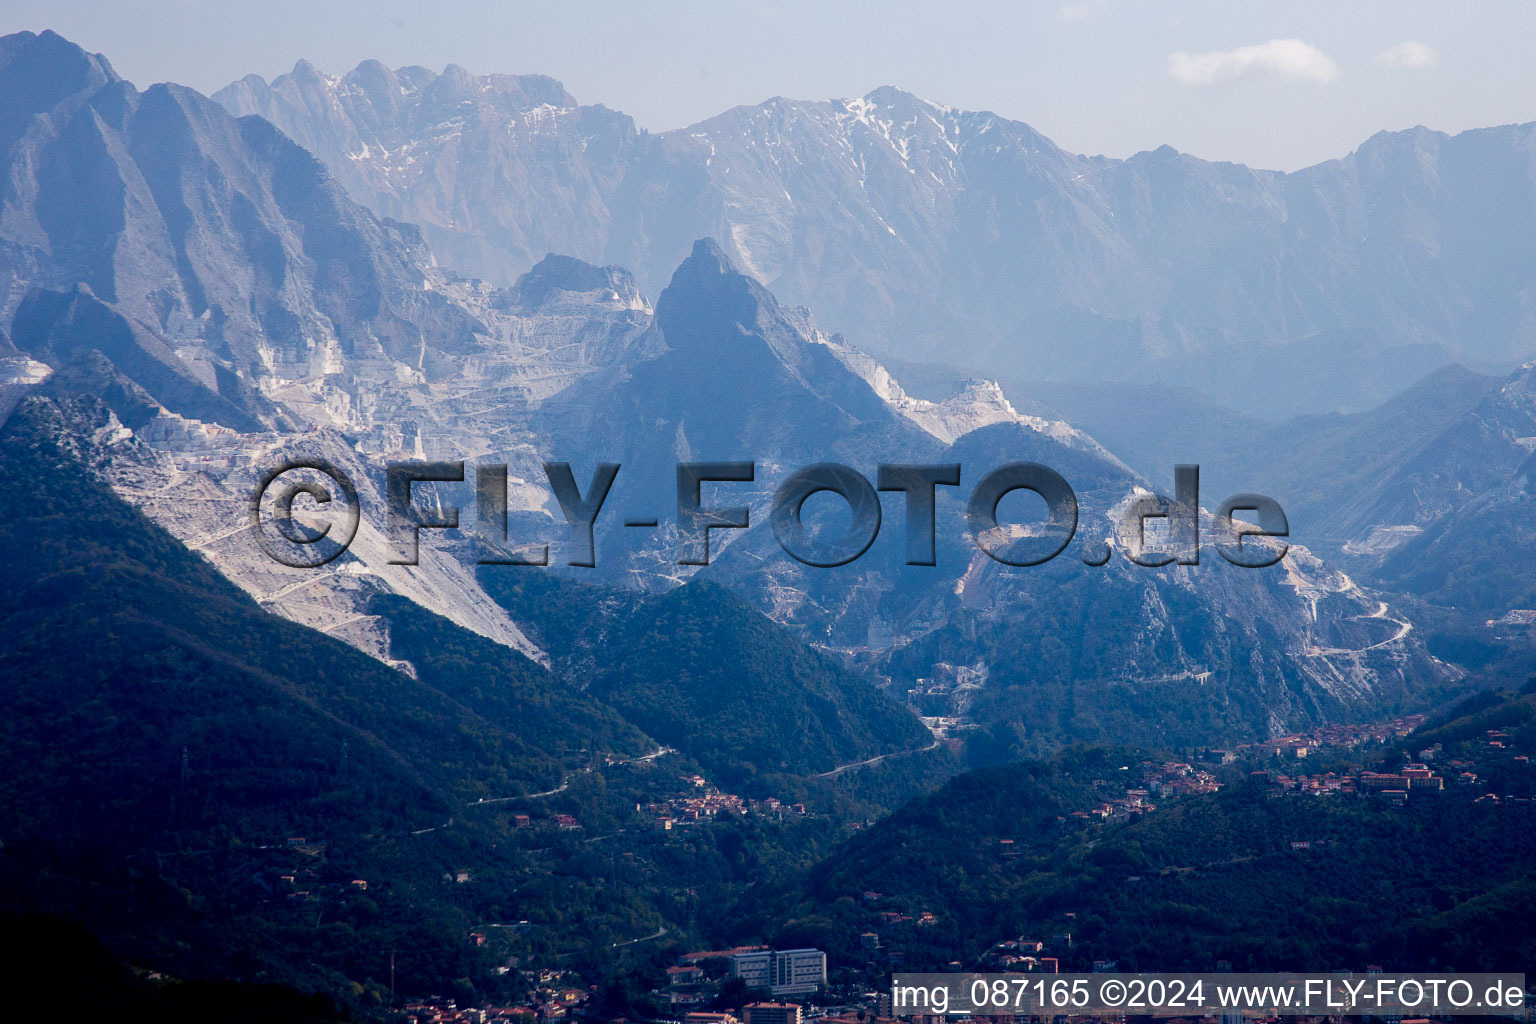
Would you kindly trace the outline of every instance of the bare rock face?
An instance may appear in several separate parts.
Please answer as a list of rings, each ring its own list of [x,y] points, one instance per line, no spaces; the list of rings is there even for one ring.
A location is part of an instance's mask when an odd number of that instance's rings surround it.
[[[473,76],[452,64],[439,75],[419,67],[392,69],[368,60],[343,77],[326,76],[303,60],[292,71],[269,84],[254,74],[231,85],[213,97],[233,112],[263,116],[327,164],[352,196],[385,216],[420,225],[439,259],[458,270],[506,287],[550,250],[600,262],[610,221],[606,198],[621,186],[628,152],[640,143],[631,119],[600,107],[581,107],[556,81],[540,76]]]
[[[164,84],[141,93],[115,75],[107,63],[47,32],[7,37],[0,53],[0,78],[7,92],[8,145],[0,234],[10,286],[0,305],[6,320],[21,312],[31,339],[64,332],[92,303],[38,298],[37,289],[76,294],[83,289],[125,321],[111,329],[134,337],[111,348],[132,375],[146,358],[169,367],[170,353],[209,391],[240,408],[212,415],[207,395],[196,408],[200,415],[248,428],[250,416],[270,424],[276,412],[256,394],[289,380],[322,375],[342,368],[364,373],[383,360],[425,365],[423,349],[471,352],[481,324],[426,286],[432,258],[414,230],[382,222],[348,200],[320,162],[259,118],[236,119],[198,93]]]
[[[549,250],[632,268],[644,289],[659,292],[696,237],[717,237],[741,269],[790,303],[806,305],[861,348],[1024,380],[1149,379],[1188,385],[1267,416],[1368,407],[1452,359],[1507,369],[1522,358],[1533,324],[1522,290],[1536,256],[1536,182],[1529,159],[1531,124],[1444,135],[1423,129],[1375,135],[1350,156],[1289,174],[1205,161],[1163,147],[1122,160],[1068,154],[1021,121],[934,104],[892,87],[833,102],[776,99],[728,111],[683,129],[650,136],[603,106],[581,106],[550,79],[387,68],[371,61],[342,76],[324,76],[305,63],[269,84],[252,75],[215,94],[231,111],[265,117],[326,161],[354,198],[382,214],[420,224],[445,264],[504,285]]]

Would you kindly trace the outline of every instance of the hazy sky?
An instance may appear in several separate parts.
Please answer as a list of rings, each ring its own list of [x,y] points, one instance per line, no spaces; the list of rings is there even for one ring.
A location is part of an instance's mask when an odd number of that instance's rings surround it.
[[[1289,170],[1348,152],[1374,131],[1422,124],[1446,131],[1536,119],[1536,3],[1524,0],[1461,3],[1450,0],[1087,0],[1013,3],[750,0],[612,2],[328,2],[205,3],[192,0],[0,0],[0,31],[51,28],[107,58],[138,86],[172,79],[208,92],[252,71],[270,79],[302,57],[335,74],[367,58],[439,68],[455,62],[474,72],[543,73],[558,77],[581,102],[607,104],[655,131],[682,126],[733,106],[777,96],[820,99],[858,95],[888,83],[957,107],[988,110],[1029,123],[1072,151],[1123,156],[1166,143],[1203,157]]]

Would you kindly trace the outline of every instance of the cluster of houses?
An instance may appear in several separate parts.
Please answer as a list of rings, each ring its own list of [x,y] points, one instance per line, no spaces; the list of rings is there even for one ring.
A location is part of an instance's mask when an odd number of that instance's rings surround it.
[[[1442,793],[1449,789],[1476,794],[1477,801],[1498,803],[1502,800],[1524,801],[1524,796],[1501,796],[1491,792],[1478,792],[1486,784],[1482,773],[1487,769],[1476,759],[1456,758],[1445,760],[1441,766],[1436,758],[1441,754],[1441,744],[1418,752],[1419,761],[1407,763],[1394,772],[1378,772],[1358,765],[1344,770],[1295,775],[1261,770],[1250,773],[1250,777],[1269,784],[1277,794],[1297,794],[1314,796],[1357,795],[1376,797],[1394,805],[1405,805],[1411,797],[1428,793]],[[1527,755],[1507,755],[1508,734],[1500,730],[1487,730],[1478,745],[1483,754],[1518,765],[1530,763]]]
[[[984,957],[984,964],[988,969],[1013,973],[1020,972],[1059,973],[1059,957],[1045,954],[1071,948],[1072,940],[1070,932],[1063,932],[1051,936],[1051,945],[1039,938],[1025,937],[1004,940],[994,945]]]
[[[714,820],[723,815],[730,816],[751,813],[777,817],[788,815],[804,816],[808,811],[803,803],[786,804],[774,797],[747,800],[736,794],[723,792],[712,786],[700,775],[684,777],[696,790],[662,801],[635,805],[635,812],[644,817],[654,828],[665,831],[680,825],[687,825]]]
[[[518,1007],[461,1008],[452,1000],[439,1001],[431,1000],[412,1002],[403,1007],[398,1017],[402,1024],[490,1024],[515,1021],[527,1024],[537,1019],[533,1011]]]
[[[531,987],[525,998],[516,1005],[504,1006],[460,1007],[455,1000],[433,997],[408,1003],[396,1012],[395,1018],[401,1024],[537,1024],[583,1015],[589,1007],[596,986],[561,985],[561,981],[569,979],[547,970],[522,972]]]
[[[1278,757],[1300,760],[1322,747],[1345,749],[1369,743],[1384,744],[1409,735],[1423,724],[1426,715],[1415,714],[1394,719],[1390,722],[1363,724],[1353,723],[1324,725],[1299,733],[1238,746],[1232,751],[1210,751],[1208,755],[1226,755],[1226,759],[1216,763],[1229,763],[1237,758]]]
[[[1143,785],[1126,789],[1119,795],[1105,797],[1088,808],[1071,811],[1066,817],[1077,819],[1106,819],[1132,813],[1149,813],[1157,809],[1156,799],[1169,800],[1219,791],[1223,784],[1209,772],[1185,762],[1144,762],[1139,766]],[[1004,857],[1011,855],[1011,840],[1002,840]],[[1097,786],[1108,787],[1107,780],[1095,780]]]
[[[849,1007],[807,1008],[792,1002],[757,1002],[749,1003],[736,1012],[692,1012],[684,1015],[678,1024],[811,1024],[902,1024],[901,1020],[889,1015],[890,999],[888,993],[882,997],[876,994],[868,1007]],[[608,1024],[630,1024],[625,1022],[612,1021]]]

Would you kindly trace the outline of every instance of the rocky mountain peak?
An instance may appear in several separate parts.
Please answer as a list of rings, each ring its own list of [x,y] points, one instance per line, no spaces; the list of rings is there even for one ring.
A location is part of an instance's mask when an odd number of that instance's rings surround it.
[[[0,37],[0,74],[16,77],[7,84],[19,85],[23,76],[40,88],[62,95],[98,88],[107,83],[121,80],[104,56],[96,53],[90,53],[50,29],[39,34],[25,31]],[[68,91],[57,92],[60,87]]]
[[[518,279],[513,289],[517,304],[526,309],[541,308],[560,301],[563,297],[571,295],[594,296],[598,299],[619,303],[635,308],[643,308],[645,304],[632,275],[623,268],[614,266],[600,267],[569,256],[551,253]]]
[[[929,101],[917,95],[892,85],[882,85],[864,95],[860,100],[844,101],[844,106],[850,109],[858,107],[883,111],[907,119],[921,116],[938,118],[953,113],[952,109]]]
[[[299,58],[290,73],[295,80],[319,83],[324,81],[324,77],[316,66],[306,58]],[[246,78],[255,78],[260,77],[252,75]],[[366,63],[379,63],[375,61]]]
[[[695,242],[690,254],[677,269],[657,303],[657,319],[672,348],[715,348],[724,341],[739,334],[741,328],[758,323],[764,313],[777,312],[777,303],[765,289],[738,271],[716,241],[705,237]]]
[[[89,53],[50,30],[42,33],[22,32],[0,37],[0,98],[0,154],[9,148],[27,129],[33,117],[50,110],[72,97],[94,93],[110,83],[122,81],[103,56]]]
[[[674,277],[674,283],[679,275],[696,275],[704,278],[722,276],[736,273],[736,269],[722,248],[714,239],[705,237],[695,241],[689,256],[679,267]]]

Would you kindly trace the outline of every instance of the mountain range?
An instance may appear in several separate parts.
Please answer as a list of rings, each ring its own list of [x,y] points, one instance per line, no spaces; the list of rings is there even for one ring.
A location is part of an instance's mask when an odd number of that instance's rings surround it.
[[[1146,381],[1195,387],[1228,404],[1270,415],[1364,409],[1449,361],[1505,372],[1528,355],[1533,328],[1529,282],[1536,256],[1536,194],[1531,123],[1447,135],[1422,129],[1375,135],[1346,157],[1288,174],[1202,160],[1164,147],[1123,160],[1069,154],[1023,123],[990,113],[960,111],[887,86],[859,98],[828,101],[769,100],[659,135],[637,130],[631,119],[600,106],[582,106],[550,78],[387,67],[370,61],[341,76],[302,63],[270,83],[251,75],[214,94],[233,113],[265,117],[328,164],[353,198],[378,212],[420,225],[445,263],[494,283],[509,284],[547,250],[630,267],[648,292],[659,291],[696,237],[716,237],[741,269],[869,352],[1028,379]]]
[[[0,606],[6,703],[0,897],[24,910],[80,917],[119,954],[197,974],[275,981],[383,1001],[381,948],[405,948],[411,991],[510,992],[509,957],[605,971],[672,929],[723,937],[696,909],[766,892],[838,903],[865,858],[897,839],[942,851],[930,828],[948,803],[1052,821],[1083,788],[1077,744],[1126,744],[1174,754],[1420,711],[1531,669],[1533,488],[1531,127],[1377,135],[1348,158],[1285,176],[1158,150],[1121,161],[1067,154],[1020,122],[940,106],[887,87],[855,101],[769,102],[656,136],[607,108],[579,106],[553,79],[365,65],[333,78],[304,63],[270,84],[249,76],[210,98],[174,84],[138,90],[96,56],[47,31],[0,38],[0,525],[21,557]],[[880,533],[859,559],[823,570],[788,557],[771,522],[775,491],[797,468],[837,461],[876,481],[881,463],[959,465],[960,485],[936,488],[934,565],[908,564],[902,496],[886,494]],[[361,524],[347,551],[319,569],[276,564],[252,536],[250,498],[265,474],[292,458],[328,463],[356,486]],[[990,558],[969,535],[967,498],[988,471],[1019,461],[1049,466],[1076,492],[1076,536],[1055,561],[1026,569]],[[1132,503],[1172,493],[1175,464],[1203,463],[1195,516],[1207,543],[1197,564],[1134,565],[1146,543],[1121,523]],[[1290,515],[1285,557],[1264,570],[1230,566],[1208,544],[1220,501],[1245,490],[1271,493]],[[703,503],[746,509],[744,528],[711,530],[708,565],[680,557],[677,463],[752,462],[751,479],[708,482]],[[413,500],[460,525],[420,531],[419,564],[405,564],[386,516],[389,462],[465,462],[465,481],[422,484]],[[565,462],[585,494],[599,464],[620,464],[595,530],[595,567],[579,567],[550,479]],[[471,481],[480,466],[506,468],[506,539],[484,529]],[[656,827],[698,792],[741,815]],[[1013,494],[998,507],[1011,539],[1035,535],[1039,509]],[[845,529],[850,515],[819,494],[804,506],[813,532]],[[780,902],[747,919],[757,934],[796,934]],[[1106,865],[1064,838],[1076,885]],[[993,890],[952,916],[1003,914]],[[545,567],[508,564],[509,552],[548,552]],[[1478,825],[1466,842],[1503,841],[1502,825]]]
[[[161,86],[140,95],[105,63],[48,34],[8,39],[17,74],[29,61],[84,69],[47,93],[51,107],[27,121],[11,151],[16,181],[45,154],[129,183],[114,202],[120,230],[97,243],[108,252],[172,252],[174,295],[125,256],[95,271],[63,261],[53,236],[34,241],[25,265],[54,267],[20,293],[10,334],[27,357],[61,369],[60,382],[116,376],[143,398],[119,407],[135,443],[98,435],[94,441],[118,489],[267,606],[390,661],[389,621],[372,610],[377,594],[396,594],[544,665],[551,659],[486,592],[478,540],[459,531],[428,547],[421,566],[399,565],[383,523],[382,458],[470,458],[508,465],[511,543],[547,544],[558,518],[541,463],[623,464],[612,501],[670,522],[674,461],[754,459],[758,476],[741,494],[757,526],[738,539],[718,531],[719,559],[705,571],[803,639],[861,664],[905,703],[930,690],[936,715],[965,729],[1000,729],[1058,739],[1131,738],[1187,720],[1189,733],[1244,737],[1423,698],[1459,675],[1427,654],[1409,619],[1296,545],[1284,572],[1250,573],[1221,565],[1150,570],[1127,565],[1113,514],[1155,484],[1068,424],[1018,412],[995,385],[971,384],[941,403],[912,397],[874,360],[773,295],[713,241],[696,242],[653,305],[625,270],[549,256],[505,288],[441,270],[416,234],[350,201],[321,164],[254,115],[235,117],[192,91]],[[1025,457],[1061,469],[1082,493],[1085,535],[1122,553],[1099,575],[1062,560],[1031,575],[992,561],[965,542],[951,494],[940,498],[942,571],[900,565],[893,530],[858,564],[812,573],[780,553],[766,526],[772,490],[790,469],[835,457],[873,474],[875,461],[962,462],[970,484],[990,467]],[[357,480],[364,527],[345,558],[318,574],[272,564],[244,529],[244,497],[273,461],[297,455],[327,458]],[[673,526],[650,535],[598,530],[605,585],[663,591],[694,575],[677,561]],[[548,84],[451,76],[380,79],[410,93],[413,125],[458,107],[548,99]],[[267,269],[285,288],[230,293],[227,306],[251,310],[252,345],[235,344],[223,303],[210,301],[211,255]],[[136,140],[179,137],[174,159]],[[30,224],[18,190],[8,223]],[[87,370],[89,348],[102,353],[111,369]],[[101,113],[120,97],[125,114],[112,122]],[[1106,627],[1114,639],[1074,651]],[[1076,710],[1087,687],[1099,712]],[[78,144],[59,124],[91,129]],[[256,281],[231,272],[221,287]],[[958,665],[976,684],[954,682]]]

